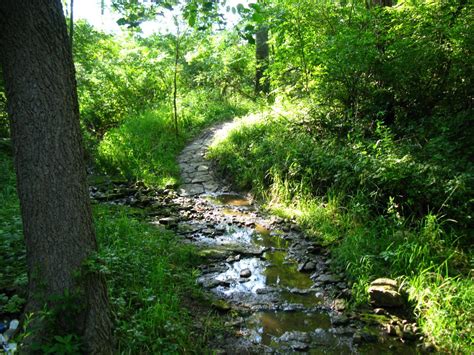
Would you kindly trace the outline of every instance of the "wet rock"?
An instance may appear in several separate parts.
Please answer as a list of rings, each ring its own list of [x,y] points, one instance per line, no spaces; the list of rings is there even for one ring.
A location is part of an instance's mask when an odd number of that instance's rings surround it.
[[[291,349],[296,350],[294,351],[299,351],[303,352],[308,350],[309,349],[309,345],[308,344],[295,341],[293,342],[291,342],[290,345]]]
[[[315,270],[316,269],[316,265],[315,263],[311,261],[306,261],[308,262],[304,262],[298,265],[298,271],[303,272],[310,272]]]
[[[219,286],[228,287],[230,286],[230,282],[226,281],[217,280],[213,278],[199,278],[197,282],[205,288],[210,289],[214,288]]]
[[[247,268],[240,271],[240,277],[243,278],[249,278],[252,274],[251,270]]]
[[[340,312],[345,310],[346,308],[346,303],[344,299],[335,299],[332,304],[332,306],[336,311],[340,311]]]
[[[256,292],[258,295],[262,295],[269,294],[275,292],[275,289],[271,287],[264,287],[266,288],[257,289]]]
[[[178,221],[178,219],[174,217],[163,217],[165,218],[160,218],[159,221],[160,224],[169,226],[176,225]]]
[[[375,314],[378,315],[385,315],[388,313],[382,308],[375,308],[374,311]]]
[[[385,328],[386,333],[391,336],[395,336],[402,337],[402,331],[400,326],[395,324],[396,325],[391,324],[387,324]]]
[[[415,340],[416,338],[416,334],[411,324],[405,324],[403,327],[403,331],[402,338],[405,340]]]
[[[312,340],[309,334],[304,332],[296,331],[286,331],[278,340],[281,342],[293,342],[308,343]]]
[[[374,307],[399,307],[404,304],[403,299],[401,295],[398,291],[397,283],[395,280],[384,278],[380,278],[372,282],[368,290],[369,294],[370,300]]]
[[[302,295],[306,295],[312,292],[312,290],[310,289],[305,289],[291,288],[293,289],[289,289],[289,292],[293,294]]]
[[[314,279],[314,281],[319,282],[324,284],[329,283],[336,283],[340,281],[339,277],[336,276],[332,274],[323,274],[318,276],[317,274],[314,274],[310,277]]]
[[[319,254],[321,251],[321,246],[317,245],[310,245],[307,249],[308,252],[312,254]]]
[[[240,255],[238,255],[236,256],[231,256],[226,259],[226,261],[227,263],[231,263],[239,260],[240,259]],[[238,256],[238,258],[236,257]]]
[[[324,293],[320,291],[318,292],[316,292],[315,295],[316,298],[324,298]]]
[[[189,234],[197,232],[201,230],[202,228],[202,226],[197,225],[183,224],[179,224],[177,232],[181,234]]]
[[[210,228],[206,228],[202,230],[201,233],[207,235],[213,235],[215,234],[215,230]]]
[[[224,323],[224,326],[229,327],[237,327],[241,326],[244,322],[244,318],[240,317],[234,320],[228,321]]]
[[[347,316],[343,315],[336,315],[338,316],[334,316],[331,321],[334,326],[344,326],[348,324],[349,323],[349,319]]]
[[[180,189],[180,194],[183,196],[191,196],[199,194],[202,194],[204,191],[204,187],[200,184],[184,184],[186,185],[182,185]]]

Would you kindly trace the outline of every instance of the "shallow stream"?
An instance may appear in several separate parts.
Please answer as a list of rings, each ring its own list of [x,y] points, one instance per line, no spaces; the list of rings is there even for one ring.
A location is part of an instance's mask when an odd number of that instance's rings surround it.
[[[278,218],[263,216],[251,200],[238,195],[225,193],[194,197],[202,216],[181,223],[181,229],[194,231],[183,234],[187,241],[197,246],[203,255],[208,256],[209,263],[202,266],[202,276],[197,281],[225,304],[224,310],[233,309],[237,321],[229,322],[237,336],[229,348],[224,349],[227,353],[260,352],[328,354],[363,353],[375,354],[384,353],[416,353],[414,344],[404,344],[394,338],[386,336],[378,323],[368,324],[352,313],[346,314],[346,302],[351,293],[342,275],[331,272],[331,260],[327,251],[319,245],[305,238],[302,233]]]

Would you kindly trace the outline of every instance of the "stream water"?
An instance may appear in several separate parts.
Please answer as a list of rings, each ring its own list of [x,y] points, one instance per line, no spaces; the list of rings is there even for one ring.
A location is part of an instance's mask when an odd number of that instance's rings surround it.
[[[331,260],[327,251],[316,243],[306,239],[299,230],[295,230],[287,223],[277,218],[263,216],[251,201],[241,196],[224,193],[193,197],[199,210],[199,217],[180,222],[178,228],[186,240],[199,248],[201,254],[208,257],[209,263],[202,266],[202,276],[197,281],[218,299],[224,301],[226,311],[230,307],[234,312],[236,321],[228,322],[238,336],[226,340],[229,344],[222,349],[227,353],[255,353],[259,352],[327,354],[364,353],[372,354],[387,353],[416,354],[416,347],[411,343],[403,343],[395,338],[388,337],[377,322],[369,323],[360,320],[359,316],[344,313],[346,301],[350,296],[350,291],[342,275],[331,272]]]

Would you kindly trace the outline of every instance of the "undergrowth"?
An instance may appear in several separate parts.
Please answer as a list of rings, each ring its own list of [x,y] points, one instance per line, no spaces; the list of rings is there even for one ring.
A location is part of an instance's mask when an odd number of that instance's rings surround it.
[[[100,256],[105,262],[112,310],[116,317],[115,333],[120,353],[178,353],[202,349],[205,343],[203,337],[193,336],[192,330],[193,320],[187,309],[183,307],[183,298],[188,297],[200,297],[199,292],[196,287],[194,269],[196,258],[192,248],[181,245],[172,233],[141,222],[131,215],[130,210],[122,207],[95,206],[95,220],[99,243],[101,247]]]
[[[17,317],[25,305],[27,279],[26,276],[26,256],[23,239],[22,230],[22,225],[18,200],[16,192],[15,176],[9,148],[6,146],[0,146],[0,169],[2,173],[0,177],[0,217],[0,319],[3,319],[2,315],[8,315],[9,317]]]
[[[264,200],[269,209],[283,217],[295,218],[308,234],[330,248],[337,265],[345,269],[352,283],[355,305],[368,302],[367,289],[370,282],[377,277],[391,277],[400,279],[405,286],[425,334],[443,350],[469,353],[473,350],[474,288],[472,269],[474,257],[471,249],[470,232],[473,168],[466,155],[453,159],[448,158],[451,151],[461,148],[457,142],[450,142],[449,136],[454,128],[445,123],[444,131],[447,135],[437,134],[434,143],[428,136],[423,146],[411,139],[398,137],[386,126],[381,123],[367,131],[354,129],[326,130],[317,119],[309,120],[305,110],[291,107],[285,111],[280,109],[244,118],[230,133],[216,141],[211,148],[210,158],[217,160],[221,174],[233,177],[236,184],[242,188],[250,189]]]
[[[216,94],[199,91],[189,92],[180,104],[178,124],[178,133],[175,129],[172,112],[170,106],[162,106],[158,109],[146,111],[140,115],[127,117],[120,126],[107,132],[98,145],[95,157],[97,166],[104,172],[111,174],[116,174],[131,180],[139,180],[148,185],[158,186],[162,187],[175,185],[179,178],[179,168],[176,161],[176,157],[185,145],[188,140],[207,126],[248,112],[251,104],[236,100],[232,101],[219,97],[208,97]]]

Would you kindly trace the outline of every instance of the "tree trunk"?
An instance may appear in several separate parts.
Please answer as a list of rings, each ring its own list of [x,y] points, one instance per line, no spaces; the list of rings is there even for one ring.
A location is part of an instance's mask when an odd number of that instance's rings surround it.
[[[269,62],[268,26],[261,26],[256,33],[256,65],[255,88],[255,94],[259,96],[260,92],[268,95],[270,91],[270,83],[268,77],[265,72],[267,70]]]
[[[70,44],[71,50],[73,47],[74,29],[74,0],[70,0],[70,9],[69,28]]]
[[[97,247],[86,181],[74,68],[66,24],[60,0],[1,0],[0,5],[0,50],[7,95],[19,195],[26,247],[29,283],[29,293],[26,312],[38,315],[45,305],[54,312],[46,321],[33,316],[31,340],[42,342],[44,337],[54,332],[63,334],[72,333],[78,334],[84,341],[84,351],[88,353],[111,353],[111,326],[105,281],[99,273],[85,269],[84,262],[97,251]]]

